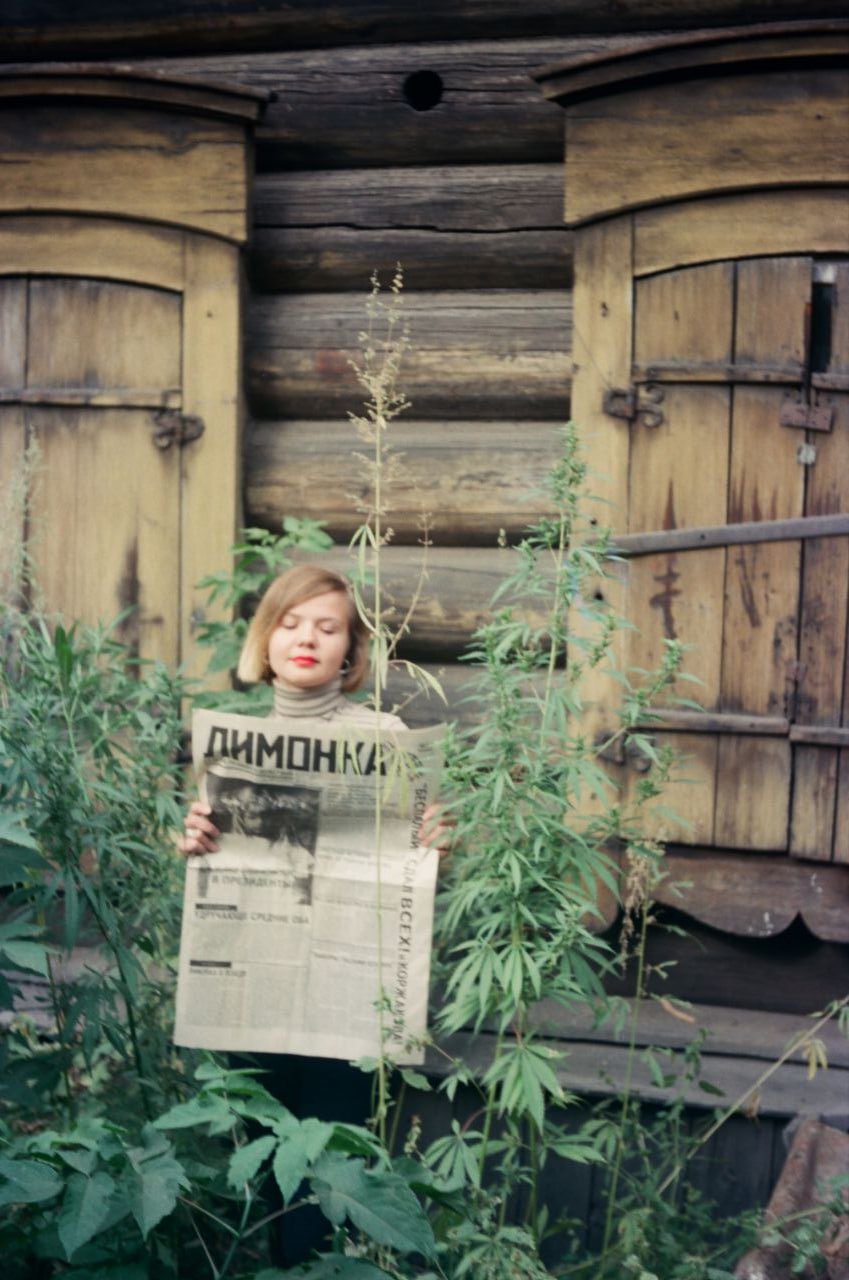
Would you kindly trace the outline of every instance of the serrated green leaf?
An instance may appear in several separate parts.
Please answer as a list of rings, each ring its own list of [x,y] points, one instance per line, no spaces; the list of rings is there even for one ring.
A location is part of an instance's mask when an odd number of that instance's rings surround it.
[[[272,1135],[265,1135],[239,1148],[230,1160],[227,1176],[228,1185],[240,1190],[255,1176],[263,1162],[277,1146],[277,1139]]]
[[[431,1226],[419,1202],[402,1178],[388,1170],[367,1170],[360,1158],[344,1160],[332,1155],[323,1155],[316,1166],[310,1183],[318,1196],[322,1211],[335,1226],[341,1225],[348,1217],[354,1226],[376,1242],[394,1248],[403,1253],[417,1252],[428,1258],[434,1258],[435,1243]]]
[[[109,1218],[112,1198],[115,1191],[115,1183],[109,1174],[102,1170],[89,1177],[76,1173],[70,1177],[57,1220],[58,1235],[69,1262],[78,1250],[98,1233]]]
[[[24,1159],[15,1160],[0,1156],[0,1177],[6,1181],[0,1187],[0,1205],[39,1203],[50,1199],[60,1193],[65,1185],[62,1175],[50,1165],[43,1161]]]
[[[432,1087],[426,1076],[419,1072],[408,1068],[401,1068],[400,1074],[404,1082],[411,1088],[426,1092],[432,1091]]]
[[[225,1100],[215,1096],[201,1096],[173,1107],[153,1122],[155,1129],[165,1130],[192,1127],[209,1123],[219,1127],[224,1124],[231,1129],[237,1118]]]

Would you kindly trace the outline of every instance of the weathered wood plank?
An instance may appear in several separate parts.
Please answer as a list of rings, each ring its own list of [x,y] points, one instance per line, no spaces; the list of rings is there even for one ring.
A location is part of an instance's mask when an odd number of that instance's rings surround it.
[[[845,910],[849,887],[849,866],[810,866],[790,858],[745,852],[718,853],[710,849],[685,850],[676,846],[668,849],[665,862],[669,877],[658,887],[659,900],[688,914],[705,924],[740,936],[767,937],[781,933],[799,913],[813,934],[825,941],[849,942],[849,916]],[[675,882],[688,882],[683,896],[675,893]]]
[[[725,520],[730,428],[730,391],[723,387],[669,386],[665,391],[662,403],[663,421],[657,428],[645,427],[638,419],[631,429],[629,528],[630,533],[720,525]]]
[[[799,642],[800,680],[797,692],[794,719],[804,725],[838,725],[840,720],[849,608],[849,538],[811,539],[804,544],[802,595]]]
[[[0,273],[44,273],[123,280],[178,291],[183,289],[183,251],[184,233],[167,228],[98,217],[77,218],[40,215],[37,220],[30,217],[4,217],[0,226]]]
[[[570,59],[535,73],[546,96],[566,105],[575,101],[669,78],[688,80],[703,74],[716,74],[766,64],[797,64],[802,60],[819,61],[838,60],[848,50],[846,23],[809,20],[804,25],[780,23],[755,24],[730,30],[667,34],[618,53],[605,54],[588,59]]]
[[[653,86],[571,104],[566,113],[567,199],[566,220],[569,225],[647,205],[701,195],[789,184],[814,186],[845,185],[849,179],[849,159],[842,141],[849,129],[849,100],[844,72],[829,69],[783,70],[757,75],[734,75]],[[700,126],[710,119],[709,130]]]
[[[26,445],[26,432],[23,410],[18,406],[7,406],[0,404],[0,497],[3,513],[0,523],[0,607],[6,602],[18,601],[22,584],[20,580],[21,550],[25,536],[24,475],[24,461]],[[0,292],[0,337],[2,333],[3,300]]]
[[[628,490],[629,428],[603,412],[604,392],[611,387],[626,387],[629,383],[632,354],[633,301],[632,270],[633,237],[629,217],[608,221],[585,231],[575,242],[575,267],[572,414],[585,440],[593,442],[588,484],[599,503],[582,503],[580,536],[591,536],[595,528],[612,527],[614,531],[628,529]],[[614,679],[597,666],[585,674],[583,731],[590,742],[618,727],[614,709],[621,703],[622,689]],[[586,584],[586,594],[601,604],[607,602],[618,616],[625,615],[626,595],[625,575],[620,573],[603,582]],[[614,661],[619,667],[626,665],[627,639],[620,633],[614,640]],[[569,621],[574,635],[585,635],[588,625],[577,608]]]
[[[257,176],[254,194],[254,227],[324,227],[340,225],[362,230],[408,229],[469,232],[562,229],[563,183],[562,163],[525,164],[442,166],[419,165],[415,168],[348,169],[339,171],[264,173]]]
[[[635,1044],[671,1048],[691,1043],[706,1033],[702,1051],[707,1059],[716,1054],[727,1054],[754,1060],[773,1061],[780,1057],[798,1034],[810,1028],[795,1015],[749,1008],[720,1007],[695,1002],[686,1010],[692,1021],[675,1018],[658,1000],[647,999],[637,1002],[632,998],[625,1001],[628,1013],[623,1026],[613,1025],[611,1020],[596,1026],[591,1010],[580,1007],[559,1005],[552,1001],[542,1001],[532,1008],[531,1023],[538,1030],[546,1030],[564,1040],[574,1039],[591,1043],[627,1043],[632,1022],[636,1029]],[[833,1020],[823,1027],[822,1036],[831,1065],[849,1068],[849,1044]],[[806,1061],[800,1052],[794,1056],[797,1062]]]
[[[676,639],[687,646],[681,671],[700,682],[678,679],[669,692],[698,701],[706,707],[715,708],[719,703],[722,643],[722,606],[726,556],[722,549],[639,557],[627,565],[628,597],[628,620],[635,630],[628,632],[628,665],[650,671],[659,667],[663,659],[667,640]]]
[[[838,752],[836,748],[800,745],[793,748],[793,790],[790,826],[789,852],[797,856],[827,862],[831,859],[834,833],[838,763]]]
[[[186,670],[199,676],[206,668],[206,658],[194,646],[194,630],[213,615],[223,619],[227,613],[218,603],[210,608],[205,593],[198,589],[199,580],[230,562],[230,549],[242,520],[241,503],[242,370],[241,355],[240,260],[236,247],[209,237],[187,237],[182,376],[185,414],[201,417],[205,424],[203,436],[181,449],[181,506],[182,518],[179,631],[181,660]],[[221,673],[221,682],[226,684],[226,673]]]
[[[715,844],[721,848],[743,848],[768,851],[785,850],[787,846],[791,768],[790,744],[786,738],[778,739],[724,735],[720,738],[718,755],[715,818]]]
[[[685,364],[725,364],[732,359],[734,331],[733,315],[734,295],[734,265],[727,261],[675,271],[637,280],[635,284],[635,364],[650,365],[655,361],[668,362],[679,361]]]
[[[37,580],[50,610],[91,623],[113,620],[121,610],[133,609],[119,629],[119,637],[141,656],[173,662],[176,651],[179,564],[175,549],[179,534],[179,458],[175,451],[157,450],[152,439],[152,415],[145,410],[32,408],[27,409],[28,425],[39,441],[42,459],[32,499],[32,527],[39,532],[29,549],[37,565]]]
[[[789,0],[624,0],[613,11],[576,0],[536,0],[517,11],[513,0],[436,0],[424,10],[398,5],[397,0],[337,0],[333,3],[298,0],[273,10],[252,0],[231,0],[212,11],[207,0],[140,0],[130,15],[118,15],[93,0],[75,8],[73,25],[68,22],[67,5],[61,0],[48,0],[40,5],[36,27],[26,0],[6,4],[0,25],[6,45],[19,57],[53,57],[74,54],[109,57],[152,48],[175,53],[183,50],[264,48],[307,49],[325,45],[381,43],[390,40],[429,40],[434,30],[456,39],[562,34],[578,31],[635,31],[665,29],[673,25],[685,28],[798,17],[798,5]],[[815,0],[805,12],[810,16],[842,16],[844,9],[836,0]]]
[[[800,555],[799,543],[770,543],[736,548],[728,553],[726,575],[722,659],[721,710],[785,716],[793,690],[797,644]]]
[[[401,381],[418,417],[515,419],[529,417],[566,420],[570,379],[571,311],[567,290],[538,291],[407,293],[403,310],[411,331],[412,349],[403,361]],[[363,294],[315,294],[254,298],[249,306],[247,329],[248,394],[254,415],[278,418],[326,418],[356,409],[363,399],[349,362],[360,355],[359,335],[365,323]]]
[[[249,279],[256,292],[366,289],[373,271],[388,279],[399,262],[403,266],[405,282],[409,288],[458,289],[550,288],[557,281],[568,287],[572,282],[572,247],[569,230],[484,232],[408,230],[364,230],[332,226],[323,229],[261,228],[252,235],[248,264]]]
[[[635,214],[635,272],[640,275],[711,260],[752,257],[766,254],[831,253],[849,253],[849,190],[794,191],[786,189],[777,200],[772,192],[717,197],[700,202],[698,219],[693,217],[691,205],[683,203],[645,209]]]
[[[572,234],[562,226],[562,168],[561,164],[365,169],[259,175],[256,183],[254,231],[249,261],[250,280],[257,292],[363,289],[374,269],[388,276],[400,261],[408,288],[550,288],[554,282],[572,283]]]
[[[181,297],[173,292],[98,280],[58,278],[35,279],[29,285],[27,382],[32,387],[49,389],[122,390],[153,389],[180,390],[180,347]]]
[[[556,162],[562,158],[563,113],[545,100],[531,79],[531,70],[563,47],[562,41],[501,38],[491,42],[358,45],[295,52],[287,47],[276,53],[235,54],[232,42],[226,55],[163,61],[161,52],[147,65],[205,78],[224,78],[275,93],[257,133],[257,157],[260,170],[355,168],[362,166]],[[410,76],[430,76],[439,100],[425,111],[411,106]],[[606,47],[608,38],[598,36],[568,41],[570,47],[591,52]]]
[[[630,1067],[631,1055],[627,1046],[581,1042],[570,1039],[561,1046],[569,1055],[554,1065],[561,1085],[582,1096],[605,1096],[618,1093],[629,1082],[633,1097],[649,1102],[668,1102],[670,1090],[654,1083],[649,1065],[638,1055]],[[838,1067],[841,1083],[836,1086],[830,1072],[820,1072],[810,1081],[806,1063],[791,1061],[785,1063],[757,1090],[759,1116],[792,1116],[802,1112],[843,1120],[847,1109],[841,1085],[847,1072]],[[467,1033],[458,1033],[440,1042],[439,1051],[429,1051],[423,1071],[438,1077],[446,1074],[451,1059],[460,1057],[477,1076],[481,1076],[493,1061],[497,1038],[493,1033],[474,1037]],[[711,1054],[705,1075],[731,1102],[751,1091],[753,1095],[763,1064],[744,1058]],[[714,1109],[717,1099],[703,1092],[698,1081],[689,1079],[682,1058],[674,1093],[689,1106]]]
[[[21,388],[25,381],[26,357],[26,334],[27,282],[22,276],[0,279],[0,388]]]
[[[756,367],[772,365],[780,369],[795,368],[801,374],[805,357],[805,309],[810,300],[811,278],[811,258],[806,256],[749,259],[737,264],[735,344],[735,362],[738,366],[750,364]]]
[[[0,111],[0,158],[5,178],[0,190],[0,212],[8,214],[28,212],[92,214],[137,219],[140,208],[149,217],[242,242],[246,239],[247,173],[244,126],[216,119],[130,107],[75,105],[73,110],[58,111],[55,105],[29,101]]]
[[[730,523],[766,520],[797,519],[804,514],[805,473],[796,456],[801,437],[798,432],[780,426],[779,421],[783,394],[779,389],[741,386],[735,389],[733,412],[728,500],[728,518]]]
[[[545,481],[559,454],[560,432],[555,424],[532,422],[463,423],[423,422],[403,419],[393,425],[390,439],[399,456],[399,469],[390,487],[387,517],[399,543],[418,543],[422,537],[422,513],[429,513],[429,535],[435,544],[494,546],[501,528],[512,538],[549,509],[544,492]],[[355,456],[363,446],[350,422],[255,422],[249,429],[244,453],[246,506],[249,523],[277,527],[284,512],[323,520],[336,541],[348,540],[363,517],[356,504],[367,496],[368,486],[362,475],[363,465]]]

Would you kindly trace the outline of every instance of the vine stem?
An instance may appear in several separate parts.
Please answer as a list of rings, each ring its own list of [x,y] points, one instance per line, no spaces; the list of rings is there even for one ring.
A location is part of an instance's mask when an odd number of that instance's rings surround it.
[[[386,1146],[387,1078],[385,1051],[385,995],[383,987],[383,906],[382,879],[382,809],[383,743],[381,725],[383,694],[383,643],[381,566],[382,510],[382,466],[383,462],[382,435],[385,426],[382,389],[378,386],[375,393],[374,490],[374,553],[373,560],[374,582],[374,631],[376,647],[374,669],[374,698],[376,714],[375,735],[375,789],[374,798],[377,883],[376,887],[378,996],[378,1097],[377,1114],[378,1134],[383,1145]]]
[[[849,994],[832,1005],[803,1035],[793,1038],[779,1057],[765,1069],[749,1087],[728,1107],[722,1112],[713,1123],[689,1150],[685,1160],[679,1160],[658,1188],[658,1193],[662,1194],[679,1176],[685,1164],[712,1138],[731,1116],[735,1114],[790,1057],[813,1039],[822,1028],[843,1008],[849,1005]]]
[[[643,997],[646,946],[649,912],[646,905],[642,911],[638,955],[638,967],[636,979],[636,999],[630,1023],[628,1050],[617,1146],[608,1194],[599,1275],[603,1274],[612,1235],[616,1196],[624,1152],[625,1128],[630,1110],[632,1081],[636,1054],[636,1042],[640,1002]]]

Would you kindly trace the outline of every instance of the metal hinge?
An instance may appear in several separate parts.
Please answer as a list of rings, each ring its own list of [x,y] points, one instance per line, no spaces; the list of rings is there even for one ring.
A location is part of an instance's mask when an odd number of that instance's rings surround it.
[[[664,387],[651,384],[639,384],[629,389],[609,388],[604,392],[602,407],[604,413],[628,421],[640,421],[645,427],[655,428],[661,426],[665,421],[663,412],[656,407],[664,400]]]
[[[156,413],[153,419],[155,427],[153,435],[154,444],[161,450],[165,450],[176,444],[181,446],[198,439],[204,433],[205,425],[203,419],[197,416],[185,415],[176,410],[163,410]]]

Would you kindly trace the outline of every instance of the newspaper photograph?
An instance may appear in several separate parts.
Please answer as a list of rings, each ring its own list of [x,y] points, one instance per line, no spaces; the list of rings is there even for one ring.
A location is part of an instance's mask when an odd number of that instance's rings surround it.
[[[212,807],[212,820],[221,833],[218,852],[187,859],[174,1040],[187,1047],[309,1055],[350,1060],[379,1054],[382,1036],[385,1055],[403,1065],[423,1062],[438,853],[419,844],[418,832],[423,812],[436,797],[444,725],[421,730],[382,730],[379,747],[375,728],[307,719],[259,718],[202,710],[192,716],[192,756],[200,797]],[[377,835],[376,795],[380,805],[380,839]]]

